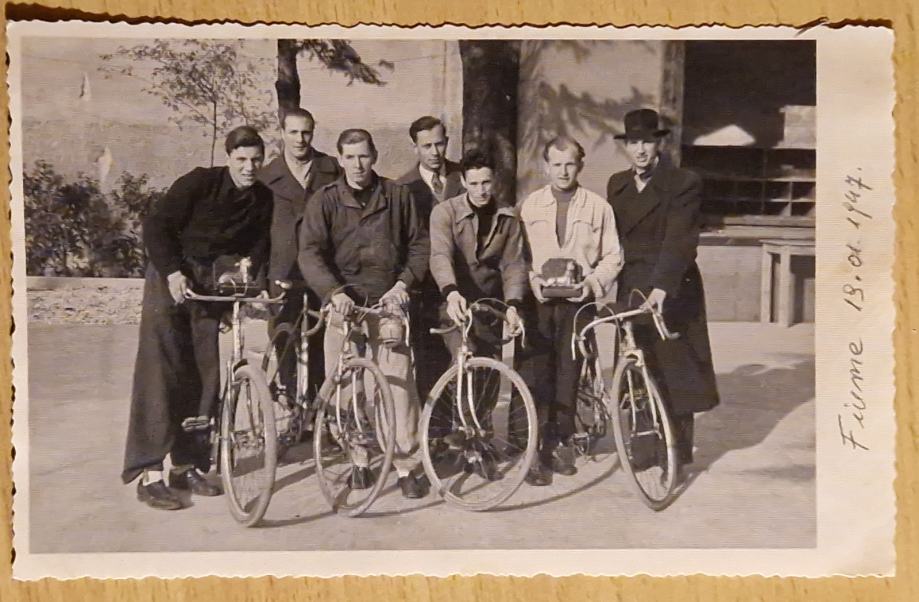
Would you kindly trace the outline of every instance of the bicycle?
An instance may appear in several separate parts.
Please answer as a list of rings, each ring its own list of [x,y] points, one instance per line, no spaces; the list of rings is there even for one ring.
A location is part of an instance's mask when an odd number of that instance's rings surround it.
[[[324,324],[324,313],[308,309],[307,294],[303,293],[303,310],[293,323],[282,323],[275,327],[261,362],[261,367],[266,376],[270,393],[273,400],[277,437],[277,454],[279,462],[291,447],[302,441],[307,432],[312,431],[312,424],[319,405],[318,391],[322,383],[310,383],[308,366],[310,349],[309,340],[321,330]],[[283,381],[281,370],[289,356],[295,357],[295,373],[293,391],[288,390],[288,386]],[[283,298],[290,294],[291,282],[277,280]],[[316,322],[304,330],[304,324],[308,324],[311,317]]]
[[[185,296],[189,301],[200,302],[233,303],[229,328],[234,338],[231,353],[225,364],[225,376],[217,409],[213,418],[209,407],[201,410],[198,416],[185,419],[181,425],[185,431],[210,431],[211,459],[218,467],[231,514],[238,522],[247,527],[255,526],[265,514],[273,489],[277,462],[275,426],[272,403],[265,375],[258,366],[250,364],[244,356],[244,335],[242,327],[242,306],[248,304],[276,304],[282,302],[282,297],[270,298],[245,296],[248,291],[226,295],[201,295],[188,290]]]
[[[474,357],[469,346],[470,331],[476,314],[486,314],[502,321],[506,320],[504,312],[479,301],[469,304],[463,324],[429,330],[433,334],[444,334],[458,329],[462,337],[455,362],[436,382],[425,405],[421,421],[423,467],[434,489],[451,505],[471,511],[485,511],[503,503],[519,488],[531,466],[537,450],[537,415],[531,392],[518,373],[500,361],[489,357]],[[502,345],[523,334],[522,330],[501,340]]]
[[[649,314],[659,335],[664,340],[676,339],[680,335],[669,332],[661,314],[650,306],[624,310],[619,307],[596,303],[592,304],[608,310],[611,314],[596,318],[578,331],[572,341],[585,359],[578,401],[592,418],[581,432],[581,445],[589,447],[601,434],[605,435],[606,424],[611,421],[618,456],[633,488],[644,503],[656,511],[666,508],[674,499],[679,466],[672,420],[655,381],[648,367],[643,350],[636,344],[633,319]],[[589,335],[598,325],[612,323],[616,328],[617,353],[611,386],[607,389],[603,386],[594,340]]]
[[[380,494],[391,467],[395,449],[394,401],[389,383],[376,361],[363,357],[368,338],[357,329],[369,316],[388,317],[389,313],[380,306],[368,307],[356,306],[350,315],[342,317],[341,328],[343,333],[342,346],[334,369],[326,379],[316,397],[317,408],[313,428],[313,453],[321,492],[334,511],[352,517],[361,516]],[[371,483],[357,482],[358,468],[368,468]],[[339,326],[328,322],[328,308],[323,308],[321,313],[329,328]],[[408,321],[403,315],[403,326]]]

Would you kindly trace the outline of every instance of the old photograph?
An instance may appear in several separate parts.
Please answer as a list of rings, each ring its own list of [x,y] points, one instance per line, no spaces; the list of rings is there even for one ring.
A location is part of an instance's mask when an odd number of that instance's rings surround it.
[[[842,65],[850,48],[872,45],[851,31],[733,33],[722,30],[628,32],[606,29],[522,31],[205,27],[15,23],[10,26],[14,233],[15,403],[17,562],[32,576],[142,575],[599,572],[553,567],[553,554],[612,553],[602,573],[643,572],[732,574],[804,570],[834,540],[823,527],[846,521],[840,474],[873,474],[881,527],[864,540],[881,539],[892,514],[892,417],[890,261],[891,154],[864,161],[883,135],[850,145],[853,162],[841,164],[840,148],[863,128],[836,121],[848,96],[826,94],[823,52]],[[892,140],[885,69],[863,117]],[[215,564],[179,561],[217,552],[235,569]],[[828,284],[829,264],[856,270]],[[151,561],[116,569],[125,553]],[[666,564],[682,550],[700,564]]]

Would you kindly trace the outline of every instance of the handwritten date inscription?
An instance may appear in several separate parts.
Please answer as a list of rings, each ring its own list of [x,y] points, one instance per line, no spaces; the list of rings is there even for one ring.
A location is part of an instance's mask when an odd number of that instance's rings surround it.
[[[841,286],[842,299],[848,310],[860,314],[865,308],[867,297],[863,271],[866,262],[862,243],[865,227],[873,220],[872,216],[866,209],[863,196],[874,189],[863,180],[860,167],[854,175],[847,175],[845,181],[848,187],[841,204],[844,210],[850,233],[844,251],[849,268],[849,275],[846,282]],[[853,337],[848,344],[847,364],[848,374],[848,395],[837,414],[838,426],[842,444],[854,450],[869,450],[864,441],[867,404],[864,397],[865,379],[864,375],[865,353],[865,345],[861,337]]]

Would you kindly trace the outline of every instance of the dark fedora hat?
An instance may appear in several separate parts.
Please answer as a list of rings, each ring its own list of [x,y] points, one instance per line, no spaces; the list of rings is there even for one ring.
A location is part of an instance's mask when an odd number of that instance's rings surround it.
[[[614,138],[620,140],[653,140],[664,136],[670,132],[669,129],[660,127],[660,119],[658,113],[651,109],[644,108],[631,111],[626,114],[624,120],[625,133],[615,135]]]

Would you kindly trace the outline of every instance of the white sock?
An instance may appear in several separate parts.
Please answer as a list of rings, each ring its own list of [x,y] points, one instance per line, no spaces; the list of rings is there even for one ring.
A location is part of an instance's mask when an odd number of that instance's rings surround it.
[[[160,470],[145,470],[143,473],[143,485],[149,485],[158,481],[163,481],[163,472]]]

